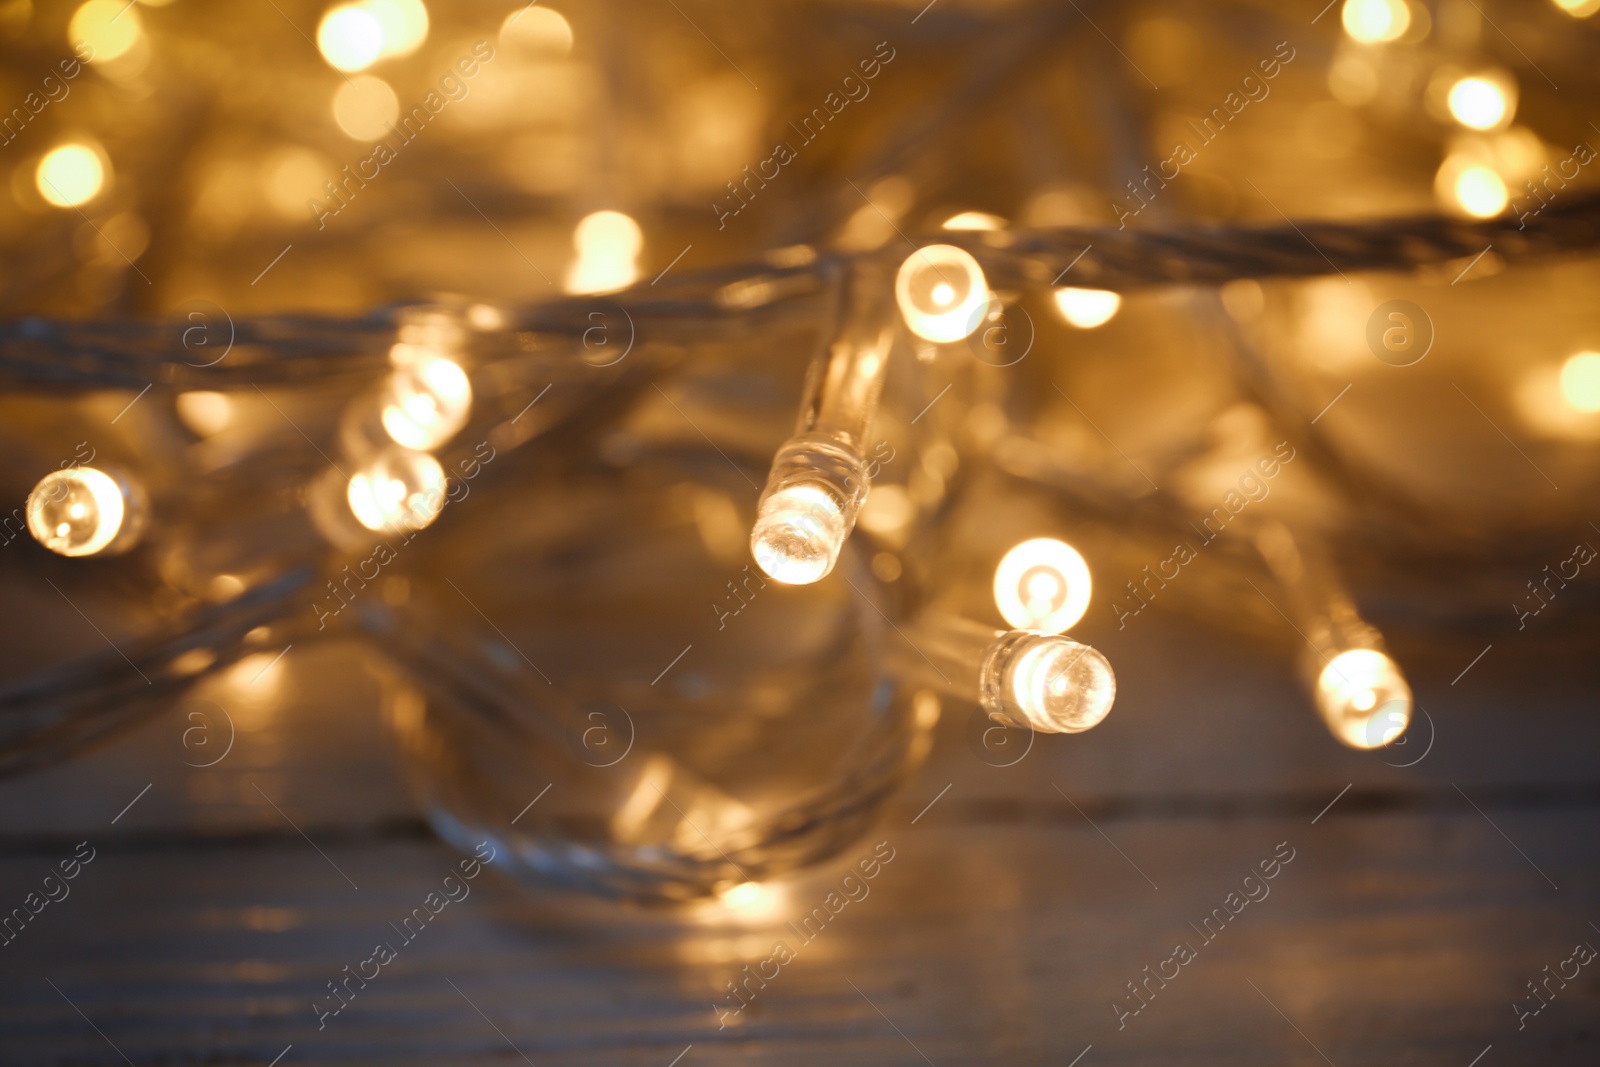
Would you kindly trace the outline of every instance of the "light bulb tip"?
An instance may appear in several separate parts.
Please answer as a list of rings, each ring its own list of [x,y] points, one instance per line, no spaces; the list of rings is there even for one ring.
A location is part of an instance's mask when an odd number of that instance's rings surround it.
[[[797,485],[773,493],[763,501],[751,538],[752,553],[761,569],[770,577],[785,584],[804,585],[818,582],[833,569],[848,533],[845,517],[839,504],[829,493],[813,485]]]

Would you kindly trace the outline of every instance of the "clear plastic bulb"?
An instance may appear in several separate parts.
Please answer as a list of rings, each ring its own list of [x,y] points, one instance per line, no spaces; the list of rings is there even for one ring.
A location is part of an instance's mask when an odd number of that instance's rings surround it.
[[[995,572],[993,589],[996,605],[1002,616],[1014,628],[1056,634],[1064,633],[1081,619],[1089,606],[1092,589],[1092,578],[1085,559],[1072,546],[1052,538],[1037,538],[1020,543],[1007,552]]]
[[[44,547],[60,555],[73,558],[129,549],[137,538],[139,510],[135,492],[130,485],[97,468],[80,466],[53,472],[40,480],[28,497],[27,518],[30,534]]]
[[[1411,690],[1397,664],[1386,653],[1370,648],[1358,648],[1343,652],[1331,659],[1318,675],[1315,700],[1319,711],[1336,738],[1353,748],[1368,750],[1389,745],[1408,727],[1412,712]]]
[[[982,322],[990,301],[990,293],[981,267],[971,254],[954,245],[928,245],[912,253],[900,266],[895,280],[895,298],[901,313],[912,332],[925,340],[941,343],[958,341],[972,334]]]
[[[1397,663],[1382,650],[1381,634],[1361,618],[1340,577],[1317,538],[1307,533],[1294,533],[1282,523],[1268,523],[1255,535],[1258,549],[1283,588],[1286,614],[1309,646],[1302,655],[1302,677],[1323,720],[1336,739],[1353,748],[1368,750],[1389,745],[1404,732],[1412,716],[1412,693]]]
[[[372,531],[395,531],[406,528],[421,529],[436,519],[445,502],[446,476],[442,466],[431,454],[392,446],[380,453],[361,470],[349,478],[346,495],[351,512],[361,525]]]
[[[459,364],[446,356],[413,345],[397,344],[390,355],[397,365],[385,384],[381,401],[381,420],[387,434],[397,444],[415,450],[432,450],[442,445],[460,431],[471,415],[473,396],[470,380]]]
[[[819,485],[802,483],[781,490],[764,499],[752,535],[752,552],[759,566],[771,577],[783,583],[801,585],[817,582],[833,569],[848,533],[844,514],[835,498]]]
[[[926,615],[908,628],[906,650],[895,651],[897,672],[914,677],[916,682],[977,703],[986,714],[1020,728],[1049,733],[1076,733],[1092,728],[1106,717],[1114,703],[1116,688],[1114,672],[1104,655],[1092,647],[1062,636],[1022,630],[1000,631],[976,622],[951,616]]]
[[[862,453],[864,439],[879,402],[894,333],[886,267],[865,261],[854,266],[844,280],[839,322],[831,344],[811,370],[795,433],[775,454],[751,536],[751,552],[766,575],[786,584],[811,584],[832,571],[868,492],[867,465]]]
[[[979,678],[985,710],[997,711],[1021,725],[1052,733],[1074,733],[1086,731],[1105,719],[1115,699],[1115,677],[1109,662],[1097,649],[1061,636],[1014,630],[999,637],[986,652]]]

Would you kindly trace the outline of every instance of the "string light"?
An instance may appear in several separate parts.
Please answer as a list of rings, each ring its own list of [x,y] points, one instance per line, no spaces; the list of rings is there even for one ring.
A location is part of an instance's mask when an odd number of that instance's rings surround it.
[[[382,424],[389,437],[397,444],[413,450],[432,450],[445,443],[465,425],[471,414],[473,397],[471,385],[466,373],[454,360],[417,346],[397,343],[391,351],[391,358],[397,365],[386,381],[380,403]]]
[[[362,5],[346,4],[331,8],[320,22],[317,33],[318,48],[326,61],[336,69],[347,72],[360,71],[375,62],[383,52],[384,34],[380,19]]]
[[[1374,749],[1388,745],[1404,732],[1412,716],[1412,693],[1397,664],[1386,653],[1370,648],[1357,648],[1342,652],[1327,663],[1317,677],[1315,699],[1319,712],[1336,738],[1353,748]]]
[[[134,492],[102,469],[84,466],[54,471],[39,481],[28,498],[27,519],[30,534],[44,547],[62,556],[77,557],[101,554],[114,548],[119,551],[131,547],[137,533],[137,507]]]
[[[832,571],[868,492],[867,465],[862,453],[864,437],[881,395],[893,333],[892,315],[881,265],[867,260],[852,268],[844,280],[845,291],[838,334],[808,378],[809,392],[803,399],[796,433],[776,452],[751,534],[751,552],[765,574],[785,584],[811,584]]]
[[[41,196],[50,204],[61,207],[77,207],[95,198],[104,187],[106,170],[99,153],[93,148],[83,143],[69,143],[52,148],[39,162],[36,172],[36,184]]]
[[[1343,26],[1352,39],[1362,43],[1383,43],[1397,40],[1406,33],[1411,21],[1411,13],[1405,0],[1346,0],[1341,13]]]
[[[944,343],[960,340],[972,334],[982,320],[982,312],[989,306],[990,294],[982,269],[970,253],[951,245],[929,245],[909,255],[900,267],[895,280],[896,301],[909,329],[925,340]]]
[[[1105,719],[1115,701],[1115,675],[1107,659],[1096,649],[1063,636],[1020,630],[1000,631],[960,617],[930,614],[915,621],[908,636],[917,651],[913,656],[898,652],[897,671],[917,682],[978,704],[990,717],[1016,727],[1051,733],[1076,733],[1090,729]]]
[[[1563,364],[1560,374],[1560,386],[1562,398],[1569,406],[1578,411],[1588,413],[1600,411],[1600,353],[1582,352],[1571,357]]]
[[[1108,322],[1115,316],[1121,305],[1121,295],[1115,292],[1104,290],[1069,287],[1059,287],[1054,292],[1054,298],[1058,308],[1066,321],[1073,326],[1083,329],[1095,328]]]
[[[1037,538],[1020,543],[1007,552],[995,572],[993,590],[996,604],[1003,618],[1014,628],[1056,634],[1064,633],[1082,618],[1090,604],[1092,581],[1087,563],[1077,550],[1064,542],[1049,538]]]
[[[446,478],[443,468],[432,455],[396,446],[379,453],[368,466],[350,477],[346,495],[351,512],[361,525],[372,531],[385,532],[424,528],[434,521],[443,507]]]

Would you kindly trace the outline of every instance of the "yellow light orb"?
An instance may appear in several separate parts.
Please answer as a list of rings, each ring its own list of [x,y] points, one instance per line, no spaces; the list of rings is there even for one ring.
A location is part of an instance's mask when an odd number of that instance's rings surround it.
[[[73,15],[68,26],[68,42],[75,46],[82,41],[92,49],[90,62],[101,63],[121,57],[137,44],[143,30],[137,10],[122,0],[87,0]]]
[[[970,253],[951,245],[931,245],[919,249],[906,258],[897,272],[895,293],[898,306],[912,332],[925,340],[941,343],[953,342],[969,336],[979,325],[990,300],[990,293],[981,267]]]
[[[1571,407],[1582,412],[1600,412],[1600,353],[1582,352],[1569,358],[1562,367],[1560,374],[1560,386],[1562,398]]]
[[[420,529],[433,523],[445,504],[446,474],[433,455],[395,446],[382,452],[364,469],[351,476],[346,495],[351,512],[362,526],[374,531],[397,531],[403,528]]]
[[[1600,10],[1600,0],[1551,0],[1557,7],[1574,18],[1584,18]]]
[[[461,367],[451,359],[404,345],[396,345],[399,364],[386,382],[381,411],[381,420],[386,432],[399,445],[418,450],[431,450],[445,443],[465,425],[471,413],[473,396],[470,381]]]
[[[1059,310],[1068,323],[1078,328],[1089,329],[1103,325],[1116,315],[1121,303],[1121,295],[1111,291],[1069,287],[1062,287],[1055,290],[1054,297]]]
[[[335,93],[332,103],[332,113],[340,129],[351,138],[362,141],[376,141],[389,133],[399,116],[399,100],[393,89],[383,79],[369,75],[358,75],[343,82]]]
[[[1004,228],[1005,220],[993,214],[975,211],[965,211],[946,219],[940,227],[949,231],[997,231]]]
[[[543,5],[534,7],[524,7],[508,15],[500,30],[500,42],[507,47],[533,55],[564,56],[571,52],[575,37],[569,22],[560,12]]]
[[[1452,116],[1463,125],[1473,129],[1484,130],[1495,128],[1509,119],[1507,94],[1492,79],[1474,76],[1460,79],[1449,90],[1447,101]]]
[[[378,59],[382,53],[384,44],[383,28],[377,16],[363,6],[348,4],[332,8],[324,15],[317,32],[318,47],[325,60],[337,70],[352,72],[363,69]]]
[[[40,160],[36,172],[37,189],[47,202],[60,207],[76,207],[93,199],[101,190],[105,182],[106,172],[98,151],[84,144],[73,143],[55,147]]]
[[[578,294],[611,292],[631,285],[638,277],[637,258],[642,248],[643,236],[639,225],[627,214],[612,210],[593,212],[580,221],[574,231],[574,246],[578,255],[568,271],[565,285],[568,292]]]
[[[1411,13],[1404,0],[1345,0],[1342,12],[1343,26],[1351,38],[1362,43],[1382,43],[1396,40],[1405,34],[1411,23]]]
[[[378,23],[381,35],[380,58],[408,55],[416,51],[426,39],[429,31],[429,16],[422,0],[362,0],[356,6],[372,15]]]
[[[1318,676],[1315,697],[1318,709],[1332,733],[1343,743],[1356,749],[1375,749],[1389,744],[1403,733],[1410,721],[1412,706],[1411,690],[1397,664],[1387,654],[1371,649],[1353,649],[1340,654],[1327,663]]]
[[[1505,183],[1498,173],[1489,167],[1481,165],[1473,165],[1465,168],[1456,176],[1453,187],[1454,196],[1461,209],[1473,217],[1486,218],[1495,216],[1505,209],[1509,196]]]
[[[27,518],[30,534],[44,547],[62,556],[74,557],[98,554],[113,543],[124,528],[129,509],[122,487],[108,474],[93,467],[76,467],[51,473],[40,480],[28,498]]]
[[[995,572],[993,590],[996,605],[1006,622],[1016,629],[1061,634],[1082,619],[1089,605],[1092,593],[1092,579],[1087,563],[1077,550],[1064,542],[1049,538],[1036,538],[1019,543],[1006,553]]]

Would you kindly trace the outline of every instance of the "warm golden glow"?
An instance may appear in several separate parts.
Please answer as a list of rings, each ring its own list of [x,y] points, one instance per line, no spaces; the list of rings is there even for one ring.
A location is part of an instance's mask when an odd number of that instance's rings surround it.
[[[1076,624],[1088,609],[1092,592],[1091,573],[1082,555],[1069,544],[1050,538],[1037,538],[1020,543],[1007,552],[995,572],[993,590],[996,605],[1002,616],[1013,628],[1059,634]]]
[[[1004,228],[1005,220],[993,214],[975,211],[965,211],[946,219],[942,224],[943,229],[951,231],[996,231]]]
[[[30,534],[44,547],[60,555],[71,557],[94,555],[106,549],[123,529],[127,516],[127,505],[121,488],[115,480],[103,471],[90,467],[77,467],[50,473],[36,485],[27,502],[27,517]]]
[[[568,292],[582,294],[611,292],[631,285],[638,277],[637,258],[642,248],[643,238],[639,225],[629,215],[616,211],[606,210],[592,213],[580,221],[575,229],[573,242],[577,255],[568,271],[565,287]]]
[[[142,30],[139,14],[132,4],[119,0],[88,0],[74,13],[68,27],[68,41],[74,45],[81,41],[92,48],[91,62],[101,63],[121,57],[138,43]]]
[[[1412,694],[1400,669],[1388,655],[1372,649],[1353,649],[1339,654],[1324,666],[1317,679],[1316,704],[1329,728],[1339,740],[1353,748],[1372,749],[1388,745],[1403,733],[1409,723],[1412,709]]]
[[[901,264],[896,279],[896,299],[901,312],[912,332],[928,341],[947,343],[967,337],[978,327],[991,296],[982,269],[969,252],[951,245],[929,245],[914,252]]]
[[[442,509],[445,501],[446,476],[439,462],[430,454],[397,447],[383,452],[366,468],[351,476],[347,489],[347,500],[352,513],[362,526],[374,531],[396,530],[405,527],[420,529],[432,523]]]
[[[175,402],[176,410],[181,420],[188,428],[201,437],[210,437],[224,430],[232,423],[234,416],[234,403],[227,394],[211,391],[188,391],[177,395]]]
[[[1461,170],[1454,180],[1453,191],[1456,202],[1466,213],[1475,217],[1484,218],[1495,216],[1505,209],[1509,196],[1505,182],[1496,171],[1484,165],[1471,165]]]
[[[366,142],[376,141],[388,134],[399,116],[399,100],[393,89],[383,79],[369,75],[360,75],[343,81],[335,93],[332,103],[332,113],[340,129],[351,138]]]
[[[418,450],[431,450],[445,443],[464,426],[470,415],[473,397],[470,381],[460,366],[451,359],[408,345],[396,345],[391,355],[397,365],[385,385],[382,403],[381,420],[386,432],[399,445]]]
[[[1121,303],[1121,296],[1113,291],[1068,287],[1062,287],[1055,290],[1054,297],[1059,310],[1068,323],[1078,328],[1089,329],[1103,325],[1116,315]]]
[[[1600,353],[1584,352],[1570,357],[1561,368],[1560,385],[1562,397],[1569,406],[1581,412],[1600,412]]]
[[[802,484],[780,490],[763,500],[751,537],[752,553],[763,571],[779,582],[796,585],[811,584],[823,578],[833,568],[849,531],[838,502],[827,492],[818,486]]]
[[[1575,18],[1584,18],[1600,10],[1600,0],[1551,0],[1558,8]]]
[[[1486,77],[1474,76],[1460,79],[1450,88],[1447,99],[1451,115],[1464,126],[1479,130],[1492,129],[1509,121],[1510,111],[1508,95],[1496,81]]]
[[[99,153],[87,145],[74,143],[58,146],[46,154],[39,163],[36,172],[37,189],[47,202],[59,207],[75,207],[93,199],[103,189],[106,175]]]
[[[574,41],[573,31],[567,19],[558,11],[541,5],[521,8],[507,17],[500,30],[500,41],[506,46],[535,55],[564,56],[571,51]]]
[[[1096,726],[1108,715],[1115,698],[1115,677],[1108,661],[1098,650],[1063,637],[1033,634],[1013,649],[1014,658],[1003,670],[1009,705],[1017,709],[1033,729],[1049,733],[1078,733]]]
[[[416,51],[427,38],[429,27],[429,16],[422,0],[363,0],[357,6],[372,15],[379,25],[381,37],[379,58],[408,55]]]
[[[383,52],[384,32],[378,17],[361,5],[347,4],[332,8],[324,15],[317,32],[318,47],[326,61],[337,70],[351,72],[363,69],[378,59]]]
[[[1344,27],[1351,38],[1361,43],[1379,43],[1393,41],[1404,35],[1411,23],[1411,14],[1405,0],[1346,0],[1341,14]]]

